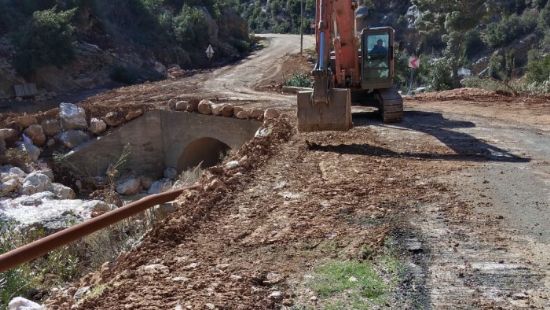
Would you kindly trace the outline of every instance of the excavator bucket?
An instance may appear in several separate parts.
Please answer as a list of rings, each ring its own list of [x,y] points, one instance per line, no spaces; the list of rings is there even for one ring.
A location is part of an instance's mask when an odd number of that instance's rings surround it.
[[[327,131],[345,131],[350,130],[353,126],[351,112],[351,93],[350,89],[341,89],[333,88],[328,90],[326,101],[313,100],[313,92],[300,92],[298,95],[298,130],[301,132]]]

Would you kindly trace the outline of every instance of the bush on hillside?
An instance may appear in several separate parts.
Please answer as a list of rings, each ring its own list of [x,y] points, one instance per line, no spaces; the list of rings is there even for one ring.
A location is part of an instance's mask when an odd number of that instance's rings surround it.
[[[71,25],[70,22],[76,10],[73,10],[57,12],[56,7],[46,10],[34,12],[29,24],[20,31],[16,46],[17,51],[16,55],[15,64],[17,71],[23,75],[29,75],[37,69],[44,66],[50,65],[54,65],[59,67],[71,61],[74,57],[74,50],[72,45],[74,29]]]
[[[451,60],[446,58],[442,58],[433,62],[430,67],[428,75],[428,82],[431,89],[437,91],[448,90],[454,88],[454,82],[452,74],[453,70],[453,65]]]
[[[473,60],[476,55],[477,55],[486,48],[486,46],[481,37],[480,33],[475,30],[471,30],[465,34],[464,40],[463,45],[464,43],[464,57],[468,60]]]
[[[495,48],[504,46],[510,43],[516,39],[529,33],[535,29],[537,25],[537,21],[534,15],[528,14],[524,14],[520,16],[514,14],[504,18],[500,22],[489,24],[485,37],[487,44]]]
[[[550,30],[550,2],[548,2],[544,8],[540,11],[539,18],[539,26],[543,31],[546,30],[546,31]]]
[[[533,53],[529,56],[529,61],[527,71],[527,81],[531,83],[543,83],[550,80],[550,55],[540,56]]]
[[[180,14],[174,18],[174,31],[177,41],[182,44],[187,45],[203,46],[207,45],[209,36],[208,35],[208,26],[207,17],[204,11],[197,7],[193,7],[184,5],[181,10]]]
[[[516,68],[514,52],[515,51],[511,50],[503,54],[499,53],[494,54],[490,59],[489,64],[489,75],[493,78],[500,81],[510,81],[513,77],[513,73]]]

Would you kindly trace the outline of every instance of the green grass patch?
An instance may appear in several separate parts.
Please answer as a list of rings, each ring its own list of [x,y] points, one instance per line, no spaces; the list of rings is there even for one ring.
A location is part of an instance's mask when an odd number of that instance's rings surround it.
[[[373,266],[369,262],[347,261],[333,261],[318,267],[315,271],[314,280],[310,287],[322,298],[328,298],[337,294],[349,293],[349,296],[358,297],[362,297],[370,299],[375,299],[385,294],[387,287],[383,280],[377,273]]]
[[[310,304],[307,297],[294,309],[355,310],[360,310],[376,308],[382,304],[390,301],[394,291],[399,285],[405,268],[390,246],[386,245],[382,251],[377,252],[365,245],[358,249],[357,260],[334,259],[327,261],[315,267],[304,283],[305,292],[312,292],[318,299],[315,305]]]

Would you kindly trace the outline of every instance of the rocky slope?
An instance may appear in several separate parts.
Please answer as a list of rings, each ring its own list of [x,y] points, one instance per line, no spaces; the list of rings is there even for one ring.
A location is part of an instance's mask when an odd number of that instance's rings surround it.
[[[143,1],[132,1],[116,4],[102,0],[86,1],[76,4],[67,3],[54,5],[37,4],[26,10],[20,5],[7,0],[0,3],[7,9],[0,13],[0,106],[29,99],[45,101],[65,93],[161,79],[166,78],[170,67],[189,69],[200,68],[237,59],[249,51],[250,43],[247,24],[231,8],[215,1],[203,4],[188,5]],[[69,12],[73,15],[67,28],[71,31],[72,48],[70,60],[61,65],[48,62],[46,58],[55,59],[55,50],[47,51],[51,46],[39,46],[42,38],[32,33],[37,11],[52,8],[54,14]],[[35,83],[38,91],[28,98],[17,97],[14,86],[25,83]],[[35,59],[43,59],[30,74],[20,69],[22,53],[32,54],[24,62],[39,62]],[[215,55],[211,62],[204,52],[210,43],[214,47]],[[37,54],[30,50],[35,48],[46,51]],[[30,32],[32,36],[29,43],[23,44]]]

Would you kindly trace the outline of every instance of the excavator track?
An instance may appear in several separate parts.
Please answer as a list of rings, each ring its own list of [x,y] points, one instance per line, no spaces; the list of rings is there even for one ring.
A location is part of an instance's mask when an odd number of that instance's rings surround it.
[[[376,95],[378,100],[379,108],[380,113],[384,123],[398,123],[402,121],[403,117],[403,99],[399,93],[394,87],[387,89],[381,89],[376,91]]]

